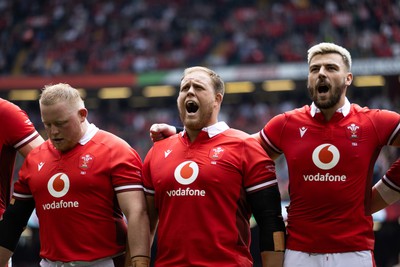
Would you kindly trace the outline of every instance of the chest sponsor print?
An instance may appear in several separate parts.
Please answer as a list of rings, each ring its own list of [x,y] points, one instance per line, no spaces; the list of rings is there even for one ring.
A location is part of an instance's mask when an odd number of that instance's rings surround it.
[[[70,181],[68,175],[64,173],[55,173],[49,180],[47,184],[48,192],[49,190],[50,195],[58,199],[64,196],[69,192],[70,186]],[[43,210],[50,210],[70,208],[79,208],[79,201],[65,201],[62,199],[60,200],[54,200],[50,202],[42,204]]]
[[[197,163],[193,161],[184,161],[175,168],[174,175],[175,180],[180,184],[184,186],[176,189],[170,190],[165,191],[169,197],[186,196],[197,196],[204,197],[206,194],[205,190],[201,189],[193,189],[188,186],[193,183],[198,177],[199,173],[199,167]]]

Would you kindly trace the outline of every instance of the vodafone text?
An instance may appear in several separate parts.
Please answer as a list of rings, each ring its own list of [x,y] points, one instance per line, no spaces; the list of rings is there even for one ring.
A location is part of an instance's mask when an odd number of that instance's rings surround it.
[[[166,192],[169,197],[178,196],[201,196],[201,197],[205,196],[206,193],[205,190],[196,189],[192,189],[188,187],[185,189],[179,188],[175,190],[170,190]]]
[[[307,181],[312,181],[329,182],[345,182],[347,178],[346,175],[332,175],[328,173],[324,174],[316,173],[318,174],[312,175],[303,175],[304,180]]]
[[[61,200],[59,201],[54,201],[51,203],[47,203],[42,205],[44,210],[58,209],[65,208],[75,208],[79,207],[79,202],[77,201],[65,201]]]

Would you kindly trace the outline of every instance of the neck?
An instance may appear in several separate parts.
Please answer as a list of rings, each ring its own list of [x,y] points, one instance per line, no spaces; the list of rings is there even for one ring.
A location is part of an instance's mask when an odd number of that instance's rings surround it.
[[[330,121],[333,116],[335,113],[337,109],[320,109],[320,110],[323,115],[325,119],[325,121]]]
[[[87,131],[89,126],[89,123],[86,118],[84,122],[82,122],[81,127],[81,138],[84,136]]]
[[[320,110],[325,119],[325,121],[330,121],[331,119],[334,115],[338,109],[342,108],[345,104],[345,97],[342,97],[338,103],[332,107],[331,108],[323,109],[320,108]]]
[[[191,143],[194,142],[197,137],[201,131],[202,130],[192,130],[185,128],[186,133]]]

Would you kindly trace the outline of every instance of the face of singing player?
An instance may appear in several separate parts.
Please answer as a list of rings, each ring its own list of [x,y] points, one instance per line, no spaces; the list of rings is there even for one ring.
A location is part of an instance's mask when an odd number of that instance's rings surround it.
[[[79,108],[66,102],[61,101],[55,104],[49,105],[40,105],[42,121],[48,137],[57,150],[62,152],[66,152],[75,147],[84,134],[84,130],[83,126],[87,115],[87,110],[84,108]]]
[[[181,82],[179,95],[177,99],[177,104],[181,120],[185,126],[186,130],[199,131],[203,128],[217,123],[218,114],[222,100],[222,94],[215,92],[211,78],[205,71],[199,70],[195,70],[185,75]]]
[[[332,109],[336,110],[344,105],[347,88],[352,82],[352,74],[348,71],[341,55],[337,53],[330,53],[326,54],[316,54],[311,60],[309,65],[308,84],[308,90],[312,100],[319,109]]]

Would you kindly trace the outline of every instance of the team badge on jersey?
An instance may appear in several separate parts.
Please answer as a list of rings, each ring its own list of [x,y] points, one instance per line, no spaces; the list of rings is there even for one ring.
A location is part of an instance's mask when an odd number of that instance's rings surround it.
[[[94,158],[91,154],[85,154],[80,156],[79,164],[79,168],[83,170],[88,170],[92,165]]]
[[[219,146],[217,147],[215,147],[210,150],[209,157],[213,160],[217,160],[221,159],[224,152],[224,148],[223,148]]]
[[[350,140],[354,141],[355,140],[360,138],[361,130],[359,126],[354,123],[349,124],[346,129],[346,134]]]

